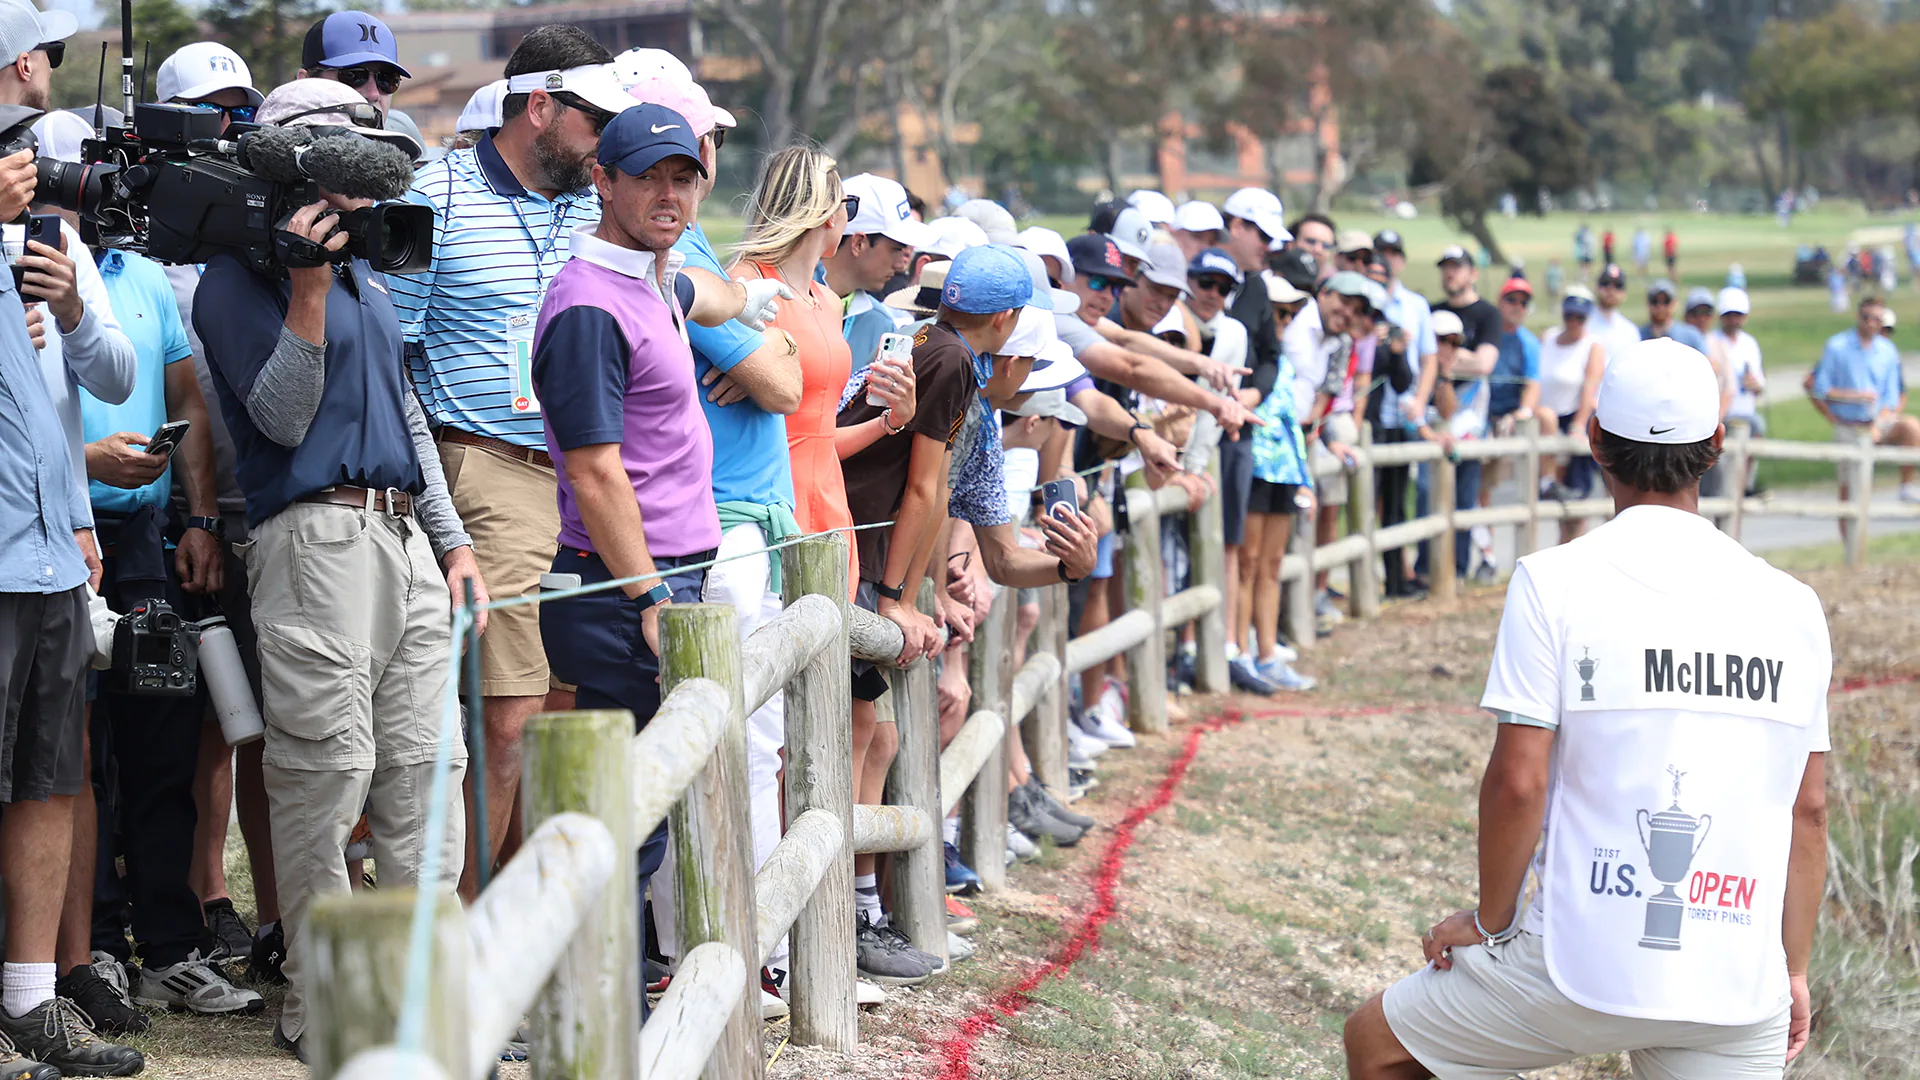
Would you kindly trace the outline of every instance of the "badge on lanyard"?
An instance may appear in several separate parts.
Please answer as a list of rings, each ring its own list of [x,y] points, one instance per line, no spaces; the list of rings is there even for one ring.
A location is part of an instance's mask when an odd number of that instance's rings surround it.
[[[513,393],[511,407],[514,414],[537,415],[542,411],[534,389],[532,370],[532,354],[533,336],[536,320],[534,315],[524,313],[508,317],[504,333],[504,340],[509,361],[512,369]]]

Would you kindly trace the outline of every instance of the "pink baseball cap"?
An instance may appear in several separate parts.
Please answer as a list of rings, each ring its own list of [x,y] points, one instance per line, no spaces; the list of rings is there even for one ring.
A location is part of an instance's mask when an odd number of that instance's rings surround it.
[[[708,135],[716,126],[730,128],[737,126],[737,121],[730,112],[713,105],[707,93],[698,83],[675,78],[670,72],[658,71],[646,74],[626,88],[628,93],[639,102],[661,105],[681,114],[687,118],[696,137]]]

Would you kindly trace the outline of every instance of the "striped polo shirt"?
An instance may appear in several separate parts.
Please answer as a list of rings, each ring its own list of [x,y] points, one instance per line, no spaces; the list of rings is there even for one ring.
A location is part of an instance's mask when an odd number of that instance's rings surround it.
[[[536,449],[546,446],[539,402],[532,388],[531,353],[534,332],[544,293],[568,259],[570,233],[599,219],[598,199],[591,188],[549,200],[523,186],[496,150],[491,132],[473,148],[457,150],[420,171],[408,197],[435,210],[435,245],[431,266],[420,275],[388,277],[407,348],[409,373],[430,422]]]

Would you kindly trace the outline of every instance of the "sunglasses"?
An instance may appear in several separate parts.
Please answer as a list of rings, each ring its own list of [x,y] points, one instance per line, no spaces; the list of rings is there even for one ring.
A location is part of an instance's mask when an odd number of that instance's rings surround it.
[[[332,72],[336,80],[342,84],[357,90],[363,88],[369,80],[373,81],[381,93],[390,95],[396,92],[403,78],[398,72],[389,69],[376,72],[370,67],[363,65],[346,68],[321,68],[320,70]]]
[[[1087,280],[1088,288],[1095,292],[1102,292],[1119,287],[1124,284],[1120,280],[1099,275],[1088,275]]]
[[[551,96],[563,105],[580,113],[588,119],[595,137],[601,136],[608,125],[615,118],[615,114],[588,104],[570,93],[556,93]]]
[[[254,121],[256,111],[253,105],[232,106],[224,106],[210,102],[193,102],[193,107],[207,111],[217,111],[225,114],[229,121],[240,123],[250,123]]]
[[[1671,306],[1673,302],[1672,297],[1663,295],[1656,295],[1648,298],[1648,304],[1650,307],[1655,306]]]
[[[1439,342],[1445,343],[1455,347],[1461,346],[1464,341],[1463,337],[1455,335],[1447,335],[1437,338]]]
[[[861,202],[860,195],[844,195],[843,202],[847,218],[851,220],[857,216]]]
[[[714,149],[717,150],[723,147],[726,140],[726,135],[727,129],[717,125],[709,132]]]
[[[1231,280],[1217,277],[1195,277],[1191,279],[1195,289],[1210,291],[1224,297],[1230,295],[1234,290],[1236,286]]]
[[[1530,301],[1528,297],[1522,294],[1516,293],[1512,293],[1501,297],[1500,302],[1504,304],[1510,304],[1518,306],[1527,306]]]
[[[63,60],[66,46],[66,41],[56,41],[37,45],[34,51],[41,51],[47,55],[49,68],[56,69],[60,67]]]

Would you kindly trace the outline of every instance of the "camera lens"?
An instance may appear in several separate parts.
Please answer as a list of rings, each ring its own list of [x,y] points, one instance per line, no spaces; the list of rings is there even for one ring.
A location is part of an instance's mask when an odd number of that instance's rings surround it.
[[[114,167],[91,163],[78,163],[41,158],[36,161],[37,176],[35,201],[52,204],[85,215],[91,215],[99,209],[106,186],[106,178],[115,171]]]

